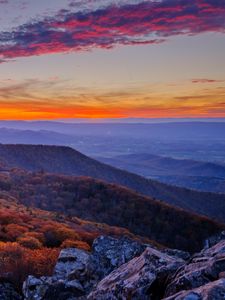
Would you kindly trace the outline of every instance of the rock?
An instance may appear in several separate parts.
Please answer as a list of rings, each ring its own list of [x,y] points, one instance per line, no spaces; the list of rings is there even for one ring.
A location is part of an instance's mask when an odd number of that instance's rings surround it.
[[[85,273],[87,272],[88,264],[89,264],[90,254],[86,251],[74,248],[66,248],[68,249],[63,249],[60,253],[54,272],[53,276],[54,276],[59,279],[66,279],[71,273],[72,272],[76,273],[77,276],[81,276]]]
[[[92,300],[96,299],[101,300],[114,300],[119,299],[123,300],[128,299],[138,300],[153,299],[159,299],[164,296],[165,283],[168,278],[180,267],[184,264],[184,260],[170,256],[155,249],[151,248],[147,248],[141,256],[132,259],[132,260],[116,269],[101,281],[94,290],[88,297],[88,300]]]
[[[225,299],[225,279],[219,279],[221,280],[214,281],[192,290],[188,291],[183,291],[164,299],[165,300],[220,300]]]
[[[89,264],[90,254],[83,250],[78,249],[68,248],[61,251],[52,277],[42,277],[38,279],[32,276],[28,277],[23,286],[23,292],[25,299],[30,300],[34,300],[51,299],[55,300],[60,295],[60,299],[69,299],[69,297],[76,296],[76,297],[81,296],[85,294],[85,290],[88,289],[87,284],[83,287],[83,282],[88,283],[89,281],[87,279],[89,275],[88,264]]]
[[[22,300],[22,298],[11,283],[3,280],[1,280],[0,285],[0,299],[3,300]]]
[[[205,249],[208,248],[210,248],[215,245],[219,243],[220,241],[225,240],[225,231],[222,231],[222,232],[209,238],[206,240],[205,241]]]
[[[63,300],[128,300],[158,300],[162,299],[167,300],[216,300],[225,299],[225,239],[220,238],[217,243],[213,243],[212,247],[206,247],[200,252],[191,257],[188,253],[174,249],[163,249],[159,250],[148,245],[141,244],[125,237],[118,239],[110,237],[99,237],[94,242],[91,254],[83,250],[75,249],[66,249],[62,250],[59,257],[54,271],[53,276],[37,278],[29,276],[23,285],[24,300],[54,300],[58,299]],[[7,299],[18,300],[21,298],[7,298],[7,296],[1,296],[1,288],[0,291],[0,299]],[[5,289],[9,292],[9,288]]]
[[[92,288],[105,276],[109,274],[110,272],[124,263],[141,254],[145,250],[146,246],[130,239],[124,237],[118,240],[110,237],[98,237],[93,244],[93,253],[91,254],[83,250],[73,248],[65,249],[61,251],[52,277],[43,277],[39,279],[32,276],[28,277],[24,284],[23,291],[26,300],[34,300],[49,299],[51,292],[54,296],[57,292],[61,297],[82,296],[89,293]]]
[[[225,240],[222,241],[210,248],[206,249],[199,253],[193,256],[193,257],[189,263],[185,265],[177,272],[172,280],[168,285],[166,291],[166,296],[169,296],[183,290],[188,290],[196,288],[218,279],[225,270]]]
[[[91,257],[92,261],[92,265],[94,269],[95,274],[101,279],[107,275],[112,271],[117,268],[123,264],[140,255],[145,250],[147,246],[145,245],[125,237],[118,239],[106,236],[101,236],[94,241],[92,248],[92,255]]]
[[[183,251],[175,249],[164,249],[166,250],[162,250],[162,252],[167,254],[171,256],[174,256],[180,258],[184,260],[189,260],[191,256],[190,253]]]
[[[27,299],[31,300],[35,299],[36,300],[40,300],[44,299],[44,297],[49,285],[51,284],[50,279],[51,278],[46,277],[42,277],[39,279],[38,279],[33,276],[28,276],[27,280],[24,282],[23,286],[23,290],[24,298]]]
[[[23,285],[23,289],[24,299],[31,300],[57,300],[55,299],[66,300],[72,297],[79,297],[84,295],[84,291],[83,288],[77,280],[77,282],[73,281],[69,281],[59,280],[55,277],[42,277],[38,279],[30,275]]]

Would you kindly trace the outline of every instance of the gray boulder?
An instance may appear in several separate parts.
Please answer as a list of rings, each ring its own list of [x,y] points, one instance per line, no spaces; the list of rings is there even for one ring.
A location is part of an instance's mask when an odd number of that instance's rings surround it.
[[[23,286],[23,293],[26,300],[56,300],[56,295],[60,295],[60,299],[70,299],[72,296],[76,298],[81,297],[89,293],[93,286],[97,284],[104,276],[108,275],[111,271],[120,266],[124,263],[141,254],[146,247],[139,243],[128,238],[117,239],[110,237],[99,237],[94,241],[92,254],[82,250],[72,248],[70,249],[63,249],[60,254],[52,277],[42,277],[38,279],[32,276],[28,277]]]
[[[69,275],[73,272],[76,272],[77,276],[82,276],[82,275],[87,273],[90,258],[90,254],[86,251],[74,248],[67,248],[69,249],[64,249],[61,251],[55,267],[53,276],[58,279],[67,279]]]
[[[160,299],[164,296],[165,283],[172,274],[185,263],[183,259],[173,257],[152,248],[147,248],[142,255],[133,259],[127,263],[121,266],[105,277],[89,295],[87,300],[92,300],[96,299],[101,300],[113,300],[122,299],[120,300],[131,299],[135,300]]]
[[[92,256],[91,254],[92,265],[94,268],[93,272],[95,273],[99,280],[109,274],[109,273],[123,264],[140,255],[146,249],[147,245],[142,244],[138,242],[125,237],[118,239],[113,238],[108,236],[101,236],[94,241],[92,248]]]
[[[175,294],[180,291],[184,290],[188,290],[196,288],[216,280],[220,277],[225,270],[225,240],[222,241],[210,248],[206,249],[199,253],[193,256],[189,263],[185,265],[177,272],[172,280],[168,285],[166,291],[166,296],[169,296]]]
[[[46,277],[36,278],[32,276],[28,277],[23,286],[23,292],[25,299],[30,300],[43,300],[68,299],[71,297],[79,297],[85,295],[86,291],[89,287],[90,283],[88,266],[89,264],[90,254],[82,250],[70,248],[71,249],[64,249],[61,251],[52,277]]]
[[[182,291],[178,293],[167,298],[164,298],[164,300],[221,300],[225,299],[225,279],[221,279],[216,281],[215,281],[204,285],[192,290],[186,291]]]

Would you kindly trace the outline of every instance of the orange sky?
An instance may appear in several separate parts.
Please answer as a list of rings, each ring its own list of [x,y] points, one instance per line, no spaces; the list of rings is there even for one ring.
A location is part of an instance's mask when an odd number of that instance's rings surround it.
[[[186,83],[187,84],[160,86],[145,86],[129,89],[125,92],[120,90],[85,91],[81,91],[74,93],[74,91],[48,93],[45,97],[33,87],[29,90],[23,90],[23,85],[9,86],[6,90],[0,89],[1,112],[1,120],[10,120],[14,119],[21,120],[47,119],[70,118],[126,118],[130,117],[143,118],[204,117],[225,117],[225,104],[224,100],[225,94],[225,87],[220,83],[211,83],[207,84],[203,83],[198,84]],[[6,93],[8,93],[8,99],[4,99]],[[167,92],[159,92],[162,90]]]

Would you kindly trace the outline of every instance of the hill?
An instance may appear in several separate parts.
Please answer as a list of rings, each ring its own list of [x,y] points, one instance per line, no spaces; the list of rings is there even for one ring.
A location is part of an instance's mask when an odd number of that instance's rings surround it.
[[[138,154],[120,155],[112,157],[96,157],[96,159],[102,162],[127,171],[135,173],[148,178],[152,178],[168,184],[173,185],[210,192],[225,193],[225,166],[216,163],[204,162],[186,159],[178,159],[145,153],[143,154]]]
[[[130,188],[139,193],[159,199],[176,206],[225,222],[225,195],[198,192],[193,190],[171,186],[152,180],[115,168],[92,159],[69,147],[55,146],[25,145],[0,145],[0,165],[4,166],[3,171],[11,168],[16,167],[32,171],[45,171],[45,172],[79,176],[88,176],[124,186]]]
[[[0,143],[7,144],[7,143],[14,144],[46,144],[63,145],[70,144],[72,139],[73,138],[69,135],[63,134],[51,131],[45,130],[36,130],[38,131],[28,129],[24,130],[13,129],[9,128],[0,128]]]
[[[74,217],[65,216],[62,214],[51,212],[29,207],[23,205],[15,198],[4,192],[0,192],[0,282],[6,277],[20,289],[23,282],[28,275],[42,276],[51,275],[56,261],[58,257],[60,250],[64,248],[74,247],[88,251],[90,251],[93,241],[97,237],[101,235],[108,235],[116,237],[120,237],[125,236],[138,241],[156,245],[158,244],[146,238],[140,238],[130,233],[127,229],[109,226],[106,224],[101,224],[94,222],[87,221]]]
[[[204,240],[209,236],[214,234],[219,231],[223,230],[225,226],[215,222],[205,217],[202,217],[174,207],[151,198],[140,195],[129,189],[113,184],[111,184],[91,178],[46,174],[42,172],[36,173],[30,173],[16,169],[7,174],[2,175],[0,186],[5,189],[5,193],[16,198],[22,203],[30,207],[37,207],[45,210],[49,210],[63,213],[68,216],[76,216],[83,219],[91,221],[125,228],[135,235],[146,237],[166,246],[193,251],[200,249]]]
[[[216,177],[214,176],[225,178],[225,166],[215,163],[198,161],[186,159],[173,159],[175,158],[143,153],[145,154],[138,154],[120,155],[110,158],[104,158],[98,157],[97,159],[105,162],[114,166],[127,169],[132,172],[138,173],[142,173],[142,175],[147,176],[154,175],[158,176],[160,175],[164,176],[168,175],[169,176],[173,175],[180,176],[197,176]]]
[[[136,123],[120,123],[119,121],[116,123],[109,122],[104,124],[100,123],[70,123],[51,121],[0,121],[0,127],[5,127],[14,129],[29,130],[45,130],[74,135],[82,135],[91,136],[95,135],[102,136],[124,136],[131,137],[135,136],[142,137],[147,137],[159,139],[188,140],[192,139],[197,140],[201,139],[202,140],[212,139],[213,140],[225,138],[225,122],[218,122],[196,121],[160,123],[145,124],[140,122]]]

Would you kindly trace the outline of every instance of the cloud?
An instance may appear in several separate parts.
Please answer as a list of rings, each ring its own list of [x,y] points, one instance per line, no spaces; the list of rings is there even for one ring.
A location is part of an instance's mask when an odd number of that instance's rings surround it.
[[[206,32],[225,32],[225,0],[162,0],[160,1],[144,1],[137,3],[130,4],[125,2],[121,5],[110,5],[89,10],[84,8],[80,11],[62,10],[57,13],[54,17],[47,17],[40,20],[34,20],[18,27],[12,31],[4,32],[0,32],[0,59],[2,63],[5,60],[14,58],[55,53],[62,53],[76,51],[84,51],[96,48],[110,49],[118,45],[126,45],[155,44],[164,42],[169,37],[179,35],[193,35]]]
[[[206,83],[207,84],[213,83],[211,84],[216,83],[218,83],[225,82],[225,80],[208,79],[192,79],[191,82],[195,84],[201,83],[204,84]]]

